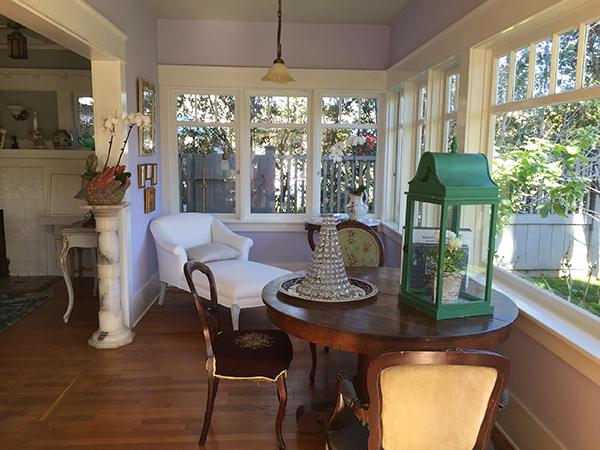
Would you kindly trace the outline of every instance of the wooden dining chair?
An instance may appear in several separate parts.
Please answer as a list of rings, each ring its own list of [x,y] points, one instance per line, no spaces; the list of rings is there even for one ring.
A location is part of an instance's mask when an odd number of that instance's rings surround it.
[[[214,277],[209,267],[197,261],[190,261],[184,264],[184,273],[197,308],[202,326],[207,354],[208,388],[207,405],[199,445],[204,446],[209,428],[218,386],[220,379],[265,381],[276,383],[279,400],[279,407],[276,420],[276,432],[279,449],[285,449],[282,433],[282,423],[287,401],[287,392],[285,379],[293,356],[292,344],[287,334],[280,330],[264,330],[222,331],[218,314],[217,292]],[[200,271],[208,278],[210,289],[210,306],[205,307],[201,298],[198,294],[192,276],[195,271]]]
[[[491,352],[454,349],[440,351],[398,351],[382,354],[373,360],[367,371],[367,386],[371,404],[364,404],[359,400],[351,382],[339,373],[336,377],[337,400],[332,414],[327,423],[327,449],[332,450],[398,450],[402,449],[421,450],[434,448],[448,450],[482,450],[488,448],[490,438],[510,371],[510,361],[504,357]]]
[[[383,267],[385,260],[384,252],[385,251],[383,242],[377,232],[371,227],[361,222],[354,220],[345,220],[336,225],[340,244],[341,253],[346,267]],[[311,342],[310,347],[312,362],[311,370],[309,374],[309,381],[314,384],[317,362],[317,351],[316,344]],[[324,347],[325,354],[329,351],[328,347]]]

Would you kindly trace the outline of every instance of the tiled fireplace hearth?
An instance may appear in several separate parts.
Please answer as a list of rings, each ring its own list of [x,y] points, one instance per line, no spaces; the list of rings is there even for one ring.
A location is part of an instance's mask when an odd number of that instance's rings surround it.
[[[60,242],[60,237],[57,232],[60,228],[82,218],[82,212],[76,207],[81,203],[73,198],[80,180],[79,175],[83,169],[85,159],[90,152],[82,151],[26,150],[0,150],[0,207],[4,212],[4,220],[7,256],[10,261],[10,276],[27,276],[58,275],[56,247]]]

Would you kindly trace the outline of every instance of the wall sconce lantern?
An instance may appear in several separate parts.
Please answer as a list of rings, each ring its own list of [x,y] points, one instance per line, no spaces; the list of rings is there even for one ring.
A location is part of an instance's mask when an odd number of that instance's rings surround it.
[[[10,111],[16,121],[23,121],[28,119],[29,115],[30,114],[26,111],[24,106],[18,105],[7,105],[7,109]]]
[[[451,153],[437,153],[427,152],[422,155],[415,177],[410,181],[407,199],[400,301],[435,319],[445,319],[492,314],[495,307],[491,304],[491,290],[497,214],[499,198],[498,187],[491,179],[487,157],[482,154],[456,154],[457,143],[454,139]]]
[[[284,84],[296,81],[291,76],[287,67],[286,67],[284,62],[281,58],[281,46],[280,42],[281,32],[281,0],[278,0],[278,20],[277,43],[277,56],[268,72],[261,80],[264,81],[270,81],[279,84]]]
[[[8,56],[14,59],[28,59],[27,38],[18,30],[24,27],[17,24],[12,24],[8,26],[15,31],[7,35]]]

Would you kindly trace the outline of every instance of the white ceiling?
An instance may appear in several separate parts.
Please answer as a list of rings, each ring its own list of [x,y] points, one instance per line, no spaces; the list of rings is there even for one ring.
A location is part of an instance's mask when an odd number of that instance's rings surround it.
[[[282,0],[282,23],[354,24],[390,25],[413,0]],[[262,22],[277,22],[277,0],[143,0],[158,19],[179,19],[225,21]]]

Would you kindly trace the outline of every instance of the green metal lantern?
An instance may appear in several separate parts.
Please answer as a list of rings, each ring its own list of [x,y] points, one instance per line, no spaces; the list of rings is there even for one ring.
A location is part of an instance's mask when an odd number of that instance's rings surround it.
[[[498,186],[492,181],[486,156],[482,154],[468,154],[456,153],[456,141],[452,153],[437,153],[427,152],[422,155],[415,177],[409,182],[407,201],[400,301],[436,319],[443,319],[492,314],[491,295],[495,233],[498,204]]]

